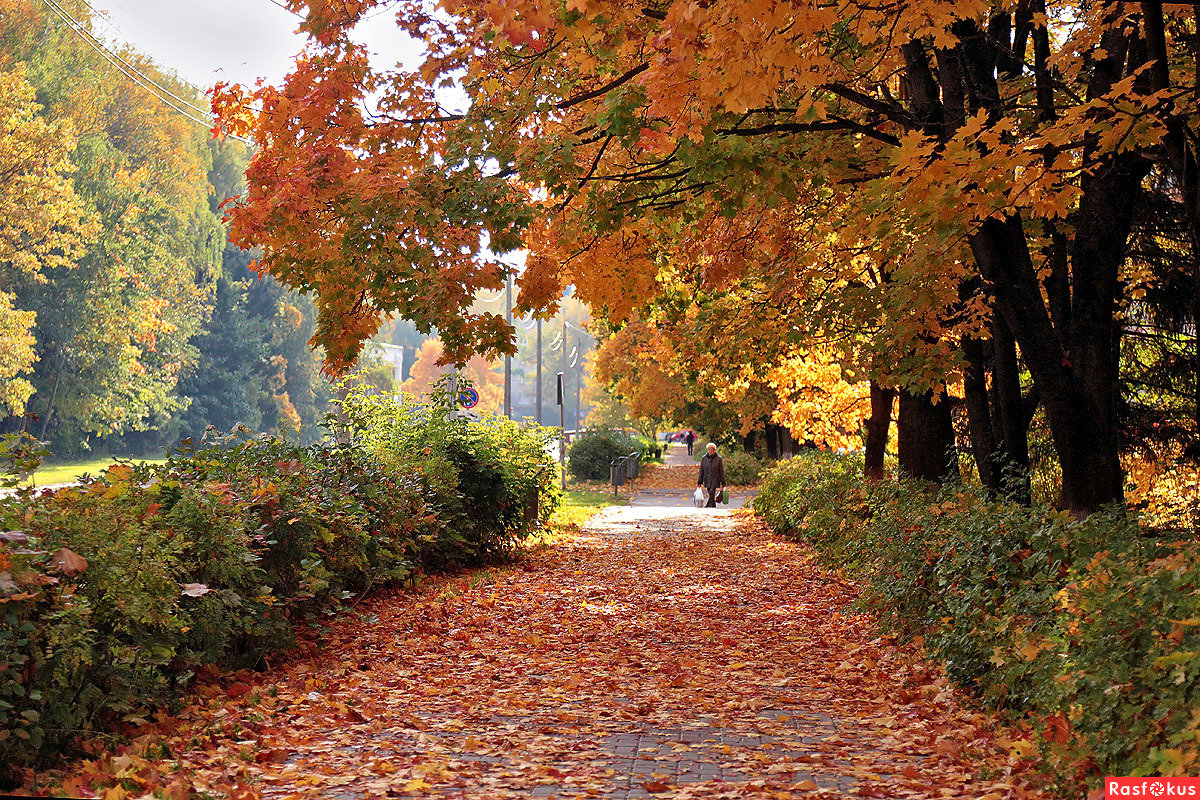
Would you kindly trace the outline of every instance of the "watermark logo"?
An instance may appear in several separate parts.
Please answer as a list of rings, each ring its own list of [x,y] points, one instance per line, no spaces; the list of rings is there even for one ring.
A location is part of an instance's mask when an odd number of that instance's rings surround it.
[[[1105,800],[1112,798],[1194,798],[1200,800],[1200,777],[1174,778],[1154,778],[1109,777],[1105,779]]]

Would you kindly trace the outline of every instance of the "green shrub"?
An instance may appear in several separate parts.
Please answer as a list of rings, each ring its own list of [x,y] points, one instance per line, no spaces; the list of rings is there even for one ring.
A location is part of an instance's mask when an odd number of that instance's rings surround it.
[[[753,506],[777,533],[812,543],[826,561],[857,576],[864,586],[860,600],[887,628],[903,636],[923,636],[926,648],[946,665],[949,675],[987,705],[1029,725],[1046,759],[1069,787],[1082,773],[1093,783],[1105,774],[1146,775],[1191,774],[1200,759],[1200,685],[1200,544],[1159,540],[1144,533],[1130,514],[1102,513],[1078,520],[1051,508],[992,502],[961,486],[931,495],[907,483],[864,484],[858,459],[815,453],[798,456],[769,470]]]
[[[573,477],[582,480],[608,480],[610,476],[610,466],[612,461],[639,449],[638,444],[625,432],[609,429],[588,430],[572,442],[568,450],[568,470]]]
[[[662,458],[662,445],[656,441],[639,433],[631,437],[634,444],[634,448],[642,454],[642,459],[643,463],[654,462],[661,462]]]
[[[425,568],[468,565],[463,557],[478,559],[506,555],[527,531],[526,509],[539,496],[538,519],[543,522],[553,513],[561,494],[555,465],[547,455],[557,435],[554,429],[515,422],[503,417],[488,417],[469,423],[448,413],[449,406],[423,405],[409,397],[394,393],[369,394],[355,391],[342,402],[344,433],[393,473],[415,475],[448,532],[449,539],[433,551],[445,551],[441,563],[421,564]]]
[[[740,486],[750,485],[758,482],[763,469],[762,464],[754,455],[739,450],[735,450],[723,456],[726,480],[729,485]]]
[[[502,556],[553,511],[558,495],[542,431],[527,431],[503,419],[478,423],[448,418],[438,410],[351,393],[347,401],[355,434],[345,443],[323,442],[306,448],[271,438],[230,437],[197,450],[177,451],[163,465],[117,465],[81,486],[39,493],[24,489],[0,502],[0,596],[0,782],[5,769],[70,750],[77,737],[137,718],[172,702],[202,664],[250,666],[292,643],[297,622],[336,611],[338,604],[377,585],[410,579],[416,572],[471,566]],[[0,452],[0,461],[25,464],[29,459]]]

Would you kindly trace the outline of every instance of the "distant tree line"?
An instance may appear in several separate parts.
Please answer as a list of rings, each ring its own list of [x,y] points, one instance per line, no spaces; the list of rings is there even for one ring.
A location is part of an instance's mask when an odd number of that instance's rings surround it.
[[[316,437],[331,394],[320,374],[320,356],[309,347],[316,313],[308,298],[250,270],[255,254],[230,245],[222,221],[222,202],[242,192],[249,149],[233,140],[214,140],[203,127],[132,81],[44,4],[0,0],[0,317],[0,428],[24,429],[50,441],[57,456],[92,450],[108,453],[148,453],[187,437],[200,438],[209,424],[226,430],[238,423],[308,439]],[[159,86],[203,109],[204,96],[133,51],[118,54]],[[76,20],[90,21],[90,9],[81,2],[60,3]]]

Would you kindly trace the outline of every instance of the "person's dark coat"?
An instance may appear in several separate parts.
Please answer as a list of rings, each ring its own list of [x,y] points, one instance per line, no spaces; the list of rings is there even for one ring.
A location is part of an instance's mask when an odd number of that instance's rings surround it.
[[[706,454],[701,460],[698,484],[710,490],[726,485],[723,461],[720,455],[712,455]]]

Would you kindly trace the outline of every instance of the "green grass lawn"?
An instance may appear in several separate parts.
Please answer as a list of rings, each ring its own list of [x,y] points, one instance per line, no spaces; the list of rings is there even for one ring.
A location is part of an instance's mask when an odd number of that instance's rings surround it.
[[[86,460],[45,464],[36,471],[25,483],[40,486],[72,482],[85,473],[95,476],[117,461],[112,457],[105,457]],[[153,463],[163,463],[166,459],[126,459],[133,461]]]
[[[551,519],[551,526],[562,528],[572,525],[581,526],[602,509],[610,505],[627,505],[629,501],[627,496],[614,496],[612,492],[588,488],[586,489],[571,489],[564,494],[562,502]]]

